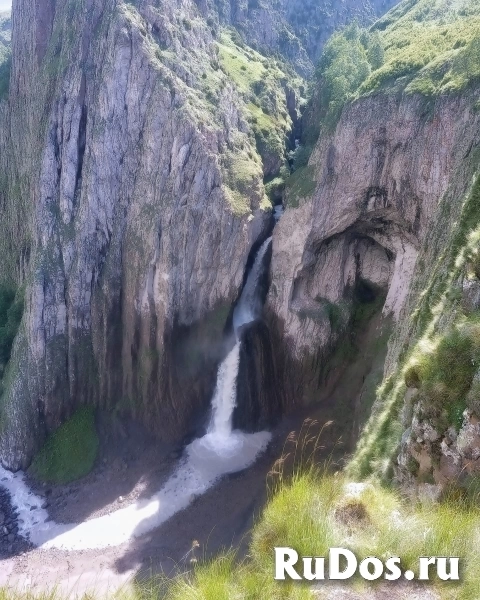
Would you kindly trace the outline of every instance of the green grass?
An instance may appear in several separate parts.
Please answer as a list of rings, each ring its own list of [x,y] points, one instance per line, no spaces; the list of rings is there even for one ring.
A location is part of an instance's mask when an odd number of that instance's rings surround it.
[[[479,315],[475,314],[461,319],[453,326],[433,337],[428,348],[422,347],[417,348],[407,366],[405,374],[405,381],[408,386],[418,388],[424,405],[424,417],[428,417],[434,427],[445,431],[451,423],[459,430],[462,423],[462,415],[467,406],[467,399],[476,373],[480,367],[480,326]]]
[[[402,3],[374,25],[373,30],[380,32],[385,54],[384,64],[369,77],[361,88],[361,93],[373,91],[391,83],[401,77],[407,77],[406,92],[419,92],[427,95],[463,90],[473,81],[480,77],[480,3],[476,0],[459,0],[455,2],[448,0],[420,0],[413,4],[408,0]]]
[[[286,102],[285,85],[288,80],[289,85],[295,88],[299,87],[300,80],[288,67],[272,58],[267,58],[240,42],[234,31],[224,30],[220,36],[218,44],[219,58],[219,63],[223,71],[233,83],[246,102],[246,116],[254,132],[258,151],[262,157],[274,156],[281,164],[285,159],[285,145],[286,137],[291,130],[292,124],[287,108]]]
[[[229,31],[225,31],[221,34],[218,46],[220,63],[241,92],[248,95],[252,93],[254,84],[263,80],[269,76],[269,71],[267,70],[266,61],[262,56],[254,51],[249,51],[235,43],[232,35]]]
[[[255,160],[255,156],[250,157],[247,152],[238,150],[237,152],[227,152],[223,158],[222,164],[224,168],[226,186],[224,189],[230,205],[234,214],[241,216],[249,213],[251,209],[250,203],[252,197],[259,196],[265,191],[261,188],[262,178],[262,168],[260,162]]]
[[[285,186],[285,181],[283,177],[278,176],[265,184],[265,191],[267,195],[271,202],[275,202],[276,200],[281,199]]]
[[[54,433],[48,438],[45,444],[34,460],[31,466],[31,472],[38,480],[58,484],[65,484],[86,476],[93,468],[97,455],[99,442],[95,426],[94,410],[90,408],[80,408],[72,418],[65,423]]]
[[[0,588],[0,600],[62,600],[60,594],[55,591],[53,591],[42,593],[36,593],[29,591],[25,591],[21,592],[10,589],[4,588]]]
[[[335,127],[346,103],[358,97],[380,91],[404,91],[410,94],[417,93],[429,98],[448,93],[461,93],[480,79],[480,0],[419,0],[415,2],[404,0],[368,30],[360,29],[356,23],[333,35],[326,45],[317,68],[319,94],[309,106],[310,122],[321,122],[324,128],[331,130]]]
[[[330,547],[345,547],[351,549],[360,560],[372,555],[385,558],[399,555],[402,559],[402,568],[418,572],[418,558],[422,556],[457,556],[461,558],[464,568],[461,584],[444,584],[435,578],[430,585],[444,598],[460,600],[477,600],[480,577],[478,570],[480,550],[476,541],[480,532],[479,519],[480,515],[476,495],[453,496],[436,505],[431,503],[413,503],[403,498],[394,490],[370,483],[356,489],[342,474],[331,474],[311,468],[295,473],[292,479],[280,479],[260,519],[254,529],[248,558],[237,562],[233,553],[227,553],[212,561],[200,564],[186,577],[181,577],[160,597],[172,600],[258,599],[260,593],[263,600],[298,599],[311,598],[311,591],[305,583],[286,584],[273,582],[275,545],[294,547],[301,556],[326,556]],[[358,580],[345,584],[364,591],[370,589],[372,585]]]

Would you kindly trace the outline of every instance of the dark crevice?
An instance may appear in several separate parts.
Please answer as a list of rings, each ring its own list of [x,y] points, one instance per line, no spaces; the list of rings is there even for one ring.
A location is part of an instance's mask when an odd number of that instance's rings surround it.
[[[85,103],[86,89],[86,80],[85,75],[83,75],[79,95],[79,101],[81,104],[81,112],[77,142],[77,166],[75,190],[75,197],[81,185],[82,174],[83,170],[84,157],[86,146],[87,121],[88,115],[87,107]]]

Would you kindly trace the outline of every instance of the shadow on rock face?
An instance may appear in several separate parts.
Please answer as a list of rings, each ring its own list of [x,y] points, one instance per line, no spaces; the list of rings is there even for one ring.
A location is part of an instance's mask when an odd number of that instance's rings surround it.
[[[237,406],[234,413],[234,429],[252,432],[267,429],[277,422],[283,412],[281,397],[278,391],[278,380],[276,376],[274,358],[272,354],[270,333],[267,325],[263,321],[258,321],[242,331],[242,341],[239,374],[237,386]]]

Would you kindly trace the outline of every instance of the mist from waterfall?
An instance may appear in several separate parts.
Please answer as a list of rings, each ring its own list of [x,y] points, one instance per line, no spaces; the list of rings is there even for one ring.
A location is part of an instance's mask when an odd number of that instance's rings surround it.
[[[14,474],[0,467],[0,482],[9,492],[14,506],[18,512],[19,533],[30,540],[34,545],[45,548],[58,548],[66,550],[81,550],[119,546],[156,528],[190,504],[194,498],[204,493],[224,475],[243,470],[253,464],[259,454],[265,450],[271,437],[268,432],[249,434],[232,430],[233,413],[236,405],[241,343],[241,328],[260,317],[262,308],[259,284],[265,272],[265,257],[271,242],[269,237],[259,250],[233,315],[234,345],[218,369],[216,386],[212,401],[212,416],[206,435],[193,441],[187,448],[175,471],[159,491],[147,500],[140,500],[115,512],[77,524],[59,524],[49,520],[48,512],[42,506],[43,500],[30,490],[22,473]]]
[[[212,402],[212,416],[207,435],[220,440],[228,439],[232,432],[232,422],[233,412],[236,405],[237,391],[237,381],[239,369],[241,342],[237,341],[219,368],[217,376],[216,388]]]

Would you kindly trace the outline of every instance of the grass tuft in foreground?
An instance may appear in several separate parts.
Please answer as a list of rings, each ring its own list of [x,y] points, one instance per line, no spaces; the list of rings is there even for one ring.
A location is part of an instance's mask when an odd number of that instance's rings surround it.
[[[197,566],[188,574],[177,579],[162,597],[168,600],[222,600],[245,599],[258,600],[260,591],[262,600],[301,600],[313,597],[308,583],[274,582],[274,546],[288,546],[296,549],[301,556],[326,556],[330,547],[350,548],[360,560],[369,556],[378,556],[385,560],[391,556],[401,556],[403,569],[411,569],[418,574],[418,558],[422,556],[460,556],[463,567],[463,579],[459,584],[433,580],[429,585],[445,599],[477,600],[480,583],[478,568],[480,553],[477,541],[480,531],[477,498],[449,499],[441,504],[416,504],[401,497],[397,492],[374,483],[356,484],[350,482],[341,474],[334,475],[311,469],[303,475],[299,473],[276,489],[254,531],[249,556],[239,563],[232,552]],[[356,580],[344,585],[366,591],[376,584]]]

